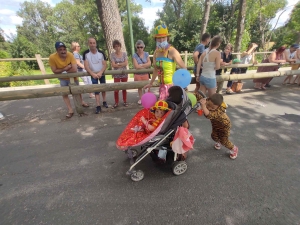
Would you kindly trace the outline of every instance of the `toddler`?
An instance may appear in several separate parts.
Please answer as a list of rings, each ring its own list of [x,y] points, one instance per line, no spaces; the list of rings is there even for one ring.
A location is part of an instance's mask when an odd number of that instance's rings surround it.
[[[226,113],[226,104],[223,104],[223,96],[220,94],[216,93],[211,96],[211,97],[207,99],[203,98],[200,101],[201,106],[203,110],[203,112],[206,117],[206,118],[210,119],[212,126],[212,132],[211,136],[212,138],[216,143],[214,147],[218,150],[220,149],[222,145],[229,149],[230,151],[230,157],[231,159],[235,159],[237,157],[238,153],[238,147],[234,145],[233,144],[229,139],[231,124],[230,120]]]

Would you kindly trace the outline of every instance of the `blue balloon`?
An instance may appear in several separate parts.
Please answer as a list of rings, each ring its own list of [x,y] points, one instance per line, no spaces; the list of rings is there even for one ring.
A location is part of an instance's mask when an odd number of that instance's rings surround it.
[[[191,75],[189,71],[185,69],[180,69],[178,70],[174,73],[172,78],[173,84],[179,86],[183,88],[185,88],[191,83],[191,79],[192,79]]]

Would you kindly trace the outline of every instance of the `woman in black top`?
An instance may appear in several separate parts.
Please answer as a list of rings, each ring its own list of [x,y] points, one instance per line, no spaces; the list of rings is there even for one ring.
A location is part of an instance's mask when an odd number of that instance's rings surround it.
[[[221,66],[227,66],[232,64],[232,56],[231,51],[232,53],[232,48],[233,48],[231,44],[227,44],[225,47],[224,52],[221,52]],[[220,82],[217,82],[217,91],[215,92],[219,93],[221,92],[224,82],[224,81]],[[222,73],[222,69],[218,69],[220,70],[216,70],[216,75],[221,75]],[[225,74],[227,72],[227,68],[225,68],[224,71]]]

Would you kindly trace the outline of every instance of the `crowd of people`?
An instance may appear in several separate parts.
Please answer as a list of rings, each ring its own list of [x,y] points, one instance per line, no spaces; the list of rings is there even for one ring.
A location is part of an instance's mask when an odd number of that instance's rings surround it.
[[[71,47],[73,54],[67,51],[66,45],[62,42],[55,42],[56,52],[49,56],[49,62],[51,69],[55,74],[80,72],[87,72],[91,76],[84,76],[82,79],[85,85],[106,83],[104,72],[107,68],[107,61],[110,59],[111,69],[116,70],[125,70],[128,66],[128,57],[126,53],[121,51],[122,46],[120,40],[114,40],[112,44],[114,50],[108,58],[103,51],[98,50],[95,38],[88,38],[88,49],[80,56],[80,45],[76,42],[72,42]],[[222,71],[221,66],[241,64],[256,64],[255,51],[258,46],[256,43],[250,43],[246,51],[242,52],[240,59],[234,59],[232,54],[233,46],[228,43],[222,52],[218,50],[222,42],[221,36],[214,36],[212,39],[209,33],[204,33],[201,39],[201,43],[196,46],[193,55],[194,65],[194,74],[196,78],[196,84],[195,93],[199,90],[211,97],[214,93],[221,93],[224,82],[216,82],[216,76],[221,75]],[[172,77],[177,67],[186,69],[186,67],[178,51],[169,42],[170,35],[165,25],[160,25],[155,28],[154,38],[156,43],[156,49],[153,55],[153,72],[152,79],[149,73],[139,74],[134,74],[134,81],[142,81],[151,80],[143,89],[150,89],[158,77],[159,86],[159,100],[165,100],[168,96],[168,89],[173,85]],[[277,71],[282,63],[289,62],[292,66],[292,70],[297,70],[300,66],[300,52],[299,45],[293,44],[288,50],[283,46],[270,54],[262,63],[277,63],[277,66],[264,66],[258,67],[257,72],[264,72]],[[145,46],[143,40],[138,40],[135,45],[136,53],[132,56],[132,60],[134,69],[147,69],[151,67],[151,61],[148,52],[144,52]],[[95,98],[96,102],[96,114],[101,113],[101,107],[109,108],[106,99],[106,93],[102,91],[102,105],[99,92],[90,93],[90,98]],[[271,78],[262,78],[258,79],[254,79],[254,88],[263,90],[270,86]],[[237,90],[235,82],[229,81],[227,83],[226,94],[232,94],[236,92],[241,91],[241,87]],[[69,97],[64,94],[63,99],[68,109],[67,118],[71,118],[74,114]],[[119,74],[112,75],[115,83],[128,81],[128,74]],[[296,76],[292,82],[293,75],[287,76],[283,83],[286,84],[296,83],[300,86],[300,76]],[[242,74],[247,72],[247,67],[243,68],[231,68],[230,74]],[[119,105],[119,90],[114,91],[114,103],[111,108],[117,108]],[[70,82],[69,78],[60,78],[60,86],[68,86]],[[126,89],[122,91],[123,106],[128,106]],[[139,99],[137,103],[141,105],[142,89],[138,89]],[[82,107],[90,107],[82,100]],[[79,83],[77,78],[75,78],[75,83]],[[224,69],[225,74],[228,69]]]

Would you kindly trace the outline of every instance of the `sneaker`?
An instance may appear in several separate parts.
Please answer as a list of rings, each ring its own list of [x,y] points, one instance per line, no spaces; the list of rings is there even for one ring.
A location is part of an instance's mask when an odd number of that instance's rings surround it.
[[[103,105],[105,108],[108,108],[107,102],[105,101],[104,100]],[[100,108],[100,110],[101,110],[101,109]]]
[[[215,146],[214,146],[216,150],[220,150],[221,148],[221,144],[217,142],[216,144],[215,142]]]
[[[95,114],[99,114],[101,111],[101,106],[97,106],[96,109],[96,110]]]
[[[238,148],[239,147],[235,146],[234,147],[230,152],[230,158],[232,159],[236,159],[238,154]]]
[[[141,104],[141,100],[140,99],[137,103],[140,105]]]
[[[270,88],[272,86],[270,84],[266,84],[265,87]]]

